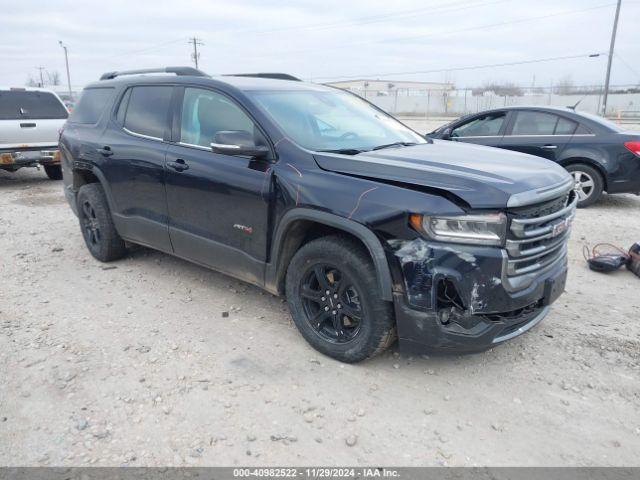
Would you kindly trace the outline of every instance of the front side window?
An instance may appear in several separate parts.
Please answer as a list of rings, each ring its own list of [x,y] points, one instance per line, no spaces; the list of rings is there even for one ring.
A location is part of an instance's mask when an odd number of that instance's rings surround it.
[[[333,150],[352,149],[360,151],[369,150],[377,146],[398,142],[409,143],[426,143],[425,139],[386,114],[380,111],[361,99],[351,94],[337,90],[333,91],[319,90],[295,90],[291,91],[263,91],[251,92],[252,99],[277,123],[287,136],[303,147],[312,150]]]
[[[48,119],[66,119],[68,116],[68,112],[57,96],[49,92],[36,91],[19,90],[0,90],[0,120],[25,120]]]
[[[252,136],[259,135],[254,127],[254,123],[244,111],[226,96],[206,89],[189,88],[185,88],[182,108],[180,142],[185,144],[201,146],[210,148],[211,143],[215,143],[215,134],[221,131],[242,131],[250,133]],[[259,139],[255,139],[257,144],[261,143]]]
[[[159,139],[163,139],[165,130],[168,124],[168,120],[169,108],[173,87],[169,86],[157,86],[137,86],[132,88],[129,96],[129,100],[124,120],[124,126],[128,131],[139,134]]]
[[[467,137],[490,136],[498,136],[504,123],[507,113],[501,112],[499,113],[493,113],[477,117],[452,130],[451,135],[453,137]]]
[[[114,90],[113,88],[93,88],[84,90],[76,107],[70,117],[70,122],[80,124],[94,124],[98,121],[108,102],[112,97]]]

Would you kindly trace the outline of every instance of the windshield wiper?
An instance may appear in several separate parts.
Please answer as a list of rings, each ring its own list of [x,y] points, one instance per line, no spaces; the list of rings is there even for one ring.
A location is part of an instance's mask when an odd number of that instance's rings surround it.
[[[360,153],[362,153],[367,150],[361,150],[353,148],[345,148],[343,149],[334,149],[322,150],[318,150],[319,152],[334,153],[349,155],[356,155]]]
[[[395,142],[393,143],[380,145],[373,148],[371,149],[374,150],[378,150],[395,147],[406,146],[410,146],[417,145],[417,143],[413,142]]]

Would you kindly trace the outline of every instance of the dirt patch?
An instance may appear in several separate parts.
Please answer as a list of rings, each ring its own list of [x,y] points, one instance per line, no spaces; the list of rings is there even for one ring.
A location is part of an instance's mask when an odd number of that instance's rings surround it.
[[[0,280],[0,370],[4,373],[0,388],[0,464],[5,465],[345,465],[638,465],[640,444],[640,370],[637,351],[640,340],[640,279],[625,270],[605,277],[584,267],[582,244],[606,241],[627,247],[640,238],[640,199],[633,196],[606,197],[594,207],[578,211],[570,244],[570,272],[566,291],[542,324],[520,338],[482,354],[447,357],[409,357],[392,352],[358,365],[344,365],[324,357],[307,346],[293,326],[284,301],[241,282],[172,257],[142,248],[108,267],[93,260],[84,246],[76,218],[64,203],[60,182],[40,181],[41,172],[20,170],[8,184],[0,174]]]
[[[60,195],[26,195],[16,199],[11,202],[17,205],[22,205],[32,207],[49,207],[55,205],[67,205],[66,200],[63,196],[59,194]]]

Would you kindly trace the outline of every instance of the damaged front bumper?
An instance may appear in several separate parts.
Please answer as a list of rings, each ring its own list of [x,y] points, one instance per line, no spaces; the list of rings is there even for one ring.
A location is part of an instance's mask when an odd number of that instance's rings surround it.
[[[468,352],[481,351],[520,335],[539,323],[548,313],[549,307],[564,290],[567,270],[566,244],[533,275],[529,274],[525,287],[513,288],[513,277],[509,277],[508,256],[503,248],[450,245],[418,239],[393,245],[393,253],[403,284],[403,291],[394,291],[394,303],[400,349],[417,353],[437,351],[452,352]]]

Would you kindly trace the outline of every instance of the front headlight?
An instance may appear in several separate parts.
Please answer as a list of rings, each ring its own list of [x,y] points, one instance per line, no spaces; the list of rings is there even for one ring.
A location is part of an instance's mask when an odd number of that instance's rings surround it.
[[[445,242],[475,244],[498,246],[503,245],[505,241],[507,220],[503,213],[492,214],[447,216],[434,216],[414,214],[410,215],[410,222],[412,226],[433,240]]]

